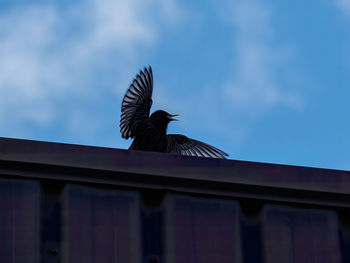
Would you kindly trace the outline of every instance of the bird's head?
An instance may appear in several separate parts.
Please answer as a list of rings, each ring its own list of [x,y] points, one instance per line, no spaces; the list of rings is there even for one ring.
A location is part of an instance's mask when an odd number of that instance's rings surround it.
[[[162,132],[166,132],[167,127],[170,121],[178,121],[178,119],[173,118],[180,115],[178,114],[176,114],[172,115],[162,110],[158,110],[151,114],[150,119],[151,122]]]

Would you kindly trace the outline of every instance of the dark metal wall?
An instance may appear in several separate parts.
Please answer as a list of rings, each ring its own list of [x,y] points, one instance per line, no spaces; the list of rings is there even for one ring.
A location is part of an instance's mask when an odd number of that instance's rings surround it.
[[[139,159],[132,163],[133,158],[156,159],[146,153],[136,153],[131,156],[125,151],[97,149],[105,153],[105,157],[113,162],[115,169],[107,169],[108,165],[97,159],[101,153],[96,154],[96,148],[45,143],[34,142],[3,139],[0,143],[0,262],[190,262],[323,262],[327,263],[350,262],[350,229],[349,192],[346,176],[350,176],[348,172],[299,167],[303,174],[314,177],[316,187],[311,191],[301,185],[290,189],[276,186],[276,180],[281,181],[284,175],[291,173],[290,169],[298,173],[298,168],[271,165],[272,169],[278,168],[281,178],[271,179],[271,175],[276,176],[276,172],[269,172],[265,166],[254,163],[245,163],[247,172],[242,168],[244,163],[233,161],[223,164],[217,161],[198,158],[177,158],[168,155],[164,157],[167,163],[177,162],[177,169],[182,166],[182,172],[177,175],[165,167],[163,173],[174,177],[161,177],[159,171],[148,172],[155,168],[139,169],[146,159]],[[237,169],[249,176],[252,166],[256,174],[266,174],[265,189],[252,183],[248,185],[235,183],[231,185]],[[333,173],[335,182],[343,181],[343,185],[337,183],[335,187],[343,190],[339,193],[316,180],[324,176],[327,180]],[[75,156],[90,155],[90,162],[81,159],[78,163],[67,156],[73,151]],[[211,176],[218,177],[223,185],[216,184],[207,173],[211,169],[218,172]],[[219,173],[224,171],[228,181],[224,181]],[[19,159],[25,148],[27,152],[27,162],[24,155]],[[54,159],[48,161],[50,152],[54,152]],[[70,162],[64,164],[60,158],[65,158]],[[152,175],[159,173],[158,182]],[[36,159],[31,153],[41,157]],[[256,199],[252,196],[255,189]],[[156,157],[163,158],[164,154]]]
[[[9,180],[0,178],[0,262],[39,262],[40,260],[41,225],[40,208],[40,182],[21,180]]]

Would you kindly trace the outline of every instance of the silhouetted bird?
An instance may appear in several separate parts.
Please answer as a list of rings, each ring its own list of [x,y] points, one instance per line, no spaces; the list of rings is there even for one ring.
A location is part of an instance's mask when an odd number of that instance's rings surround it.
[[[166,134],[167,128],[170,121],[178,120],[173,118],[179,114],[172,115],[160,109],[149,116],[152,103],[153,79],[152,70],[150,66],[139,73],[130,85],[123,99],[121,111],[120,129],[123,139],[134,138],[134,139],[129,149],[134,150],[152,151],[194,156],[220,158],[224,158],[228,155],[224,152],[210,145],[187,137],[183,135],[175,134]]]

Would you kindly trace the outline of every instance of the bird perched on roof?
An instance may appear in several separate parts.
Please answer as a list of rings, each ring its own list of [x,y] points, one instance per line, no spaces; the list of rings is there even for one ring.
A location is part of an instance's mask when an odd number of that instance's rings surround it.
[[[174,118],[179,114],[170,114],[162,110],[155,111],[149,116],[152,103],[153,81],[152,67],[148,67],[139,73],[130,85],[122,101],[120,127],[121,134],[124,139],[134,138],[129,150],[134,150],[151,151],[193,156],[219,158],[224,158],[228,155],[224,152],[208,144],[187,137],[179,134],[167,134],[167,130],[168,124],[172,121],[178,121]]]

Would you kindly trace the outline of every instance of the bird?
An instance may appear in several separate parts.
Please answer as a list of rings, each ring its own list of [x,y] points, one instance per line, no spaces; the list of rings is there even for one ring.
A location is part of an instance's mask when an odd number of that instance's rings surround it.
[[[153,75],[151,65],[139,72],[133,80],[126,92],[123,98],[121,106],[120,127],[121,136],[125,139],[133,138],[133,141],[129,148],[131,150],[149,151],[191,156],[217,158],[225,158],[229,155],[222,150],[203,142],[189,138],[184,135],[178,134],[167,134],[168,123],[179,120],[175,118],[180,114],[170,114],[163,110],[157,110],[150,115],[150,110],[152,105],[153,81]]]

